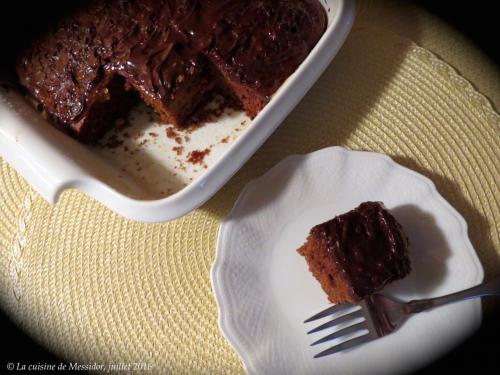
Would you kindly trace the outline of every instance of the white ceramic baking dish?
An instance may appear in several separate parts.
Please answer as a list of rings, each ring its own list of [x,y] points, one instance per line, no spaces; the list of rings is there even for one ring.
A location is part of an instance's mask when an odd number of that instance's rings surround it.
[[[84,146],[52,127],[16,90],[0,88],[0,155],[13,167],[50,203],[55,203],[64,189],[75,188],[86,193],[114,211],[130,219],[145,222],[162,222],[180,217],[201,205],[216,193],[265,141],[306,93],[335,56],[350,31],[354,18],[354,0],[321,0],[328,14],[328,28],[318,43],[294,74],[289,77],[258,116],[251,121],[244,113],[226,110],[217,120],[188,133],[166,134],[168,126],[155,124],[147,107],[139,106],[132,111],[129,118],[131,125],[119,132],[113,132],[98,146]],[[187,162],[193,151],[208,150],[208,154],[198,163]]]

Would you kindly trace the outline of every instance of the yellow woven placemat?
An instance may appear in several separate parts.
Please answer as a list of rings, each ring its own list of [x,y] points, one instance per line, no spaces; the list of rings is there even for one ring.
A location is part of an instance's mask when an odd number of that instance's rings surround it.
[[[156,225],[135,223],[123,219],[77,191],[66,191],[56,205],[50,206],[39,196],[3,161],[0,165],[0,286],[0,306],[27,332],[46,347],[65,359],[82,364],[143,363],[156,372],[179,373],[241,373],[243,369],[237,356],[218,331],[216,306],[211,291],[209,272],[214,258],[217,229],[244,185],[290,154],[308,152],[332,145],[386,153],[402,164],[424,174],[434,180],[440,192],[469,222],[469,234],[488,275],[500,272],[499,199],[500,164],[499,155],[500,118],[489,103],[471,84],[440,58],[409,40],[412,35],[424,46],[430,37],[426,27],[440,28],[440,38],[455,40],[451,31],[420,11],[388,4],[386,14],[378,1],[359,4],[359,17],[351,35],[338,56],[315,86],[279,129],[229,183],[203,207],[176,221]],[[430,39],[435,52],[449,57],[459,69],[464,66],[469,79],[477,78],[478,85],[493,96],[498,85],[498,73],[465,42],[461,42],[462,54],[439,49],[440,42]],[[418,20],[418,35],[398,24],[398,19],[412,15]],[[476,69],[468,62],[474,55],[478,60]]]

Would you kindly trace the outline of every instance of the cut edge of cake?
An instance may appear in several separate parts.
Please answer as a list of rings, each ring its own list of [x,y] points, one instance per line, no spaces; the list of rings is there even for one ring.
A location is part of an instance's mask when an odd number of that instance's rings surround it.
[[[411,265],[408,252],[409,241],[401,225],[385,207],[382,202],[364,202],[354,209],[315,226],[311,229],[305,243],[297,250],[300,255],[304,256],[310,272],[317,279],[330,302],[335,304],[346,303],[357,303],[369,295],[378,291],[390,283],[406,276],[411,272]],[[390,255],[391,250],[397,250],[398,254],[389,257],[393,262],[389,264],[382,264],[387,273],[386,277],[378,280],[374,277],[367,278],[372,281],[372,285],[365,286],[356,284],[360,280],[341,264],[353,259],[351,254],[346,254],[340,249],[342,245],[338,238],[334,239],[325,232],[329,224],[334,226],[342,219],[371,205],[377,209],[376,213],[383,216],[383,222],[387,225],[386,240],[390,242],[391,246],[399,246],[393,249],[388,245],[386,251]],[[374,266],[365,264],[365,268],[361,267],[357,272],[369,272]],[[358,262],[351,267],[360,267]],[[340,253],[343,257],[338,257],[335,252]],[[343,231],[341,224],[337,224]],[[368,253],[368,259],[372,258]],[[378,216],[371,219],[376,220]]]
[[[350,286],[350,282],[346,276],[338,266],[328,255],[326,250],[327,246],[325,238],[319,238],[311,233],[304,244],[297,250],[299,254],[305,257],[309,270],[319,283],[324,291],[327,295],[329,301],[336,304],[348,301],[352,302],[356,302],[361,299]]]

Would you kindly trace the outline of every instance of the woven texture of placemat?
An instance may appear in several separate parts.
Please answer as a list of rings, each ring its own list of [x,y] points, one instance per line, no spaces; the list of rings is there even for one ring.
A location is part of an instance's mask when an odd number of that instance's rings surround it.
[[[397,34],[398,24],[387,19],[393,8],[384,13],[380,2],[358,4],[358,19],[348,40],[334,61],[309,93],[276,132],[227,185],[203,207],[178,220],[163,224],[142,224],[125,220],[83,194],[73,190],[65,192],[57,204],[50,206],[38,195],[3,161],[0,165],[0,298],[1,308],[27,332],[49,350],[69,361],[82,364],[141,363],[149,365],[154,373],[242,373],[243,369],[238,357],[219,332],[216,306],[210,285],[209,272],[214,259],[217,231],[220,221],[228,212],[244,185],[290,154],[311,152],[332,145],[386,153],[398,162],[431,178],[440,192],[465,218],[469,225],[469,234],[488,276],[500,272],[499,200],[500,162],[499,150],[500,118],[486,98],[453,68],[428,50],[408,39],[412,34],[407,29]],[[478,86],[495,95],[499,77],[488,62],[479,61],[475,69],[469,62],[476,52],[463,41],[462,52],[441,50],[441,56],[450,56],[459,69],[464,67],[469,79],[477,78]],[[415,39],[419,44],[439,47],[440,42],[430,38],[426,25],[438,28],[436,21],[412,9],[418,16],[420,32]],[[454,41],[452,31],[440,25],[441,37]]]

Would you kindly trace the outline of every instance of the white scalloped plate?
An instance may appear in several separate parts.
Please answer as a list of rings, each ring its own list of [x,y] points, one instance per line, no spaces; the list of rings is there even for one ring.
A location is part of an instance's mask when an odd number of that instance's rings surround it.
[[[385,155],[367,152],[356,152],[333,146],[307,155],[288,157],[263,176],[248,184],[242,192],[233,209],[220,226],[216,259],[212,272],[212,283],[218,305],[221,331],[241,357],[248,372],[252,374],[379,374],[409,372],[429,363],[459,343],[478,327],[481,321],[481,304],[479,299],[449,305],[413,316],[396,333],[349,351],[313,360],[313,355],[329,347],[331,343],[310,347],[310,343],[329,332],[323,331],[308,336],[305,332],[314,327],[301,322],[328,305],[326,297],[317,282],[308,271],[306,263],[296,250],[304,241],[311,227],[355,207],[363,201],[383,201],[403,226],[411,241],[412,274],[388,287],[384,291],[406,300],[443,295],[476,285],[483,280],[483,270],[468,237],[465,221],[439,194],[430,179],[397,164]]]

